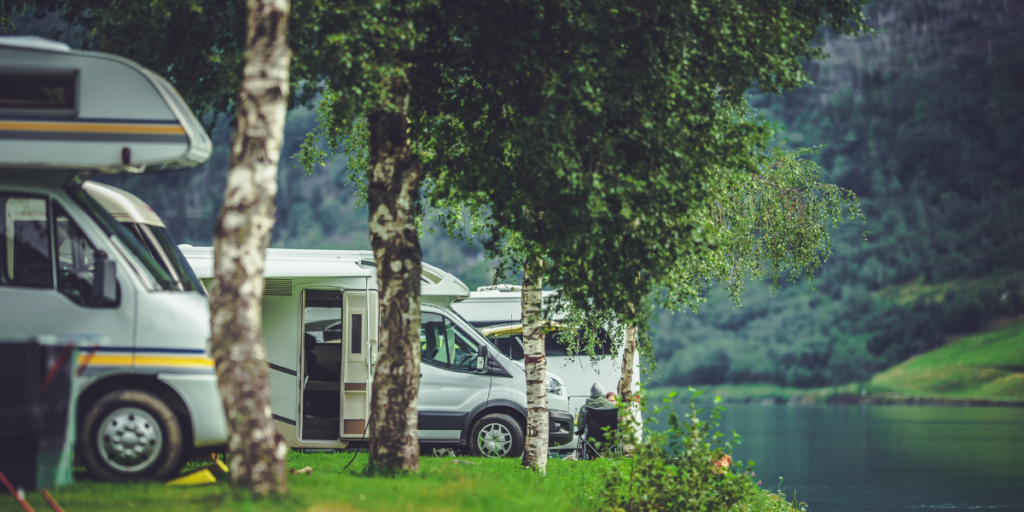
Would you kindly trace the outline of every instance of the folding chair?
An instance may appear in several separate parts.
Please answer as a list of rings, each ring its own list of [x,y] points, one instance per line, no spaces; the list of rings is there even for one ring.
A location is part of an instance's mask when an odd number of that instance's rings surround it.
[[[579,458],[585,460],[601,457],[610,451],[617,450],[621,454],[621,450],[615,437],[618,431],[618,409],[595,409],[588,407],[583,407],[583,413],[577,433],[579,441],[578,445],[580,453]]]

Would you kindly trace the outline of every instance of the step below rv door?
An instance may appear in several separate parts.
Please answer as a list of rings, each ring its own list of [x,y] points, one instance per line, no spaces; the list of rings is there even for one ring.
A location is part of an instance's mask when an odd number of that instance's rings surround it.
[[[343,294],[342,370],[341,417],[340,434],[342,439],[359,439],[365,436],[368,426],[374,366],[378,356],[379,324],[379,309],[377,291],[355,290],[346,290]]]

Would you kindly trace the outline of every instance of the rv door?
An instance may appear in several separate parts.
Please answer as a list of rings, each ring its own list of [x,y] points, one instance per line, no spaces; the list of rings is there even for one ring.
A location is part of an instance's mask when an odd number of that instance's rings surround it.
[[[365,436],[369,417],[374,365],[378,354],[379,326],[379,309],[377,292],[364,290],[348,290],[343,293],[344,315],[342,337],[342,376],[343,390],[341,401],[342,420],[340,436],[344,439],[359,439]]]

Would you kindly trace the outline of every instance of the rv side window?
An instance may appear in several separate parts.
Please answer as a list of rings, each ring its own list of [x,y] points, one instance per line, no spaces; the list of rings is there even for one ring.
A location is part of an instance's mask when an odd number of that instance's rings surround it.
[[[78,304],[85,306],[95,306],[95,301],[92,292],[95,275],[95,259],[96,251],[95,247],[64,210],[57,204],[53,203],[56,233],[57,271],[57,287],[60,292]]]
[[[36,197],[0,194],[0,207],[4,216],[3,224],[0,228],[0,246],[0,285],[48,288],[53,288],[53,266],[51,256],[51,242],[46,199]]]

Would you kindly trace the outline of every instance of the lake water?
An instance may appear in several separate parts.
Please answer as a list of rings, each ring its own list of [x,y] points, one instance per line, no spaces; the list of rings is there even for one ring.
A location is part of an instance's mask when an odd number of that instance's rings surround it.
[[[735,459],[756,461],[755,472],[763,487],[777,489],[780,476],[784,478],[782,488],[791,500],[796,489],[798,501],[807,502],[810,512],[905,511],[925,509],[1024,511],[1024,408],[944,407],[914,406],[841,407],[780,406],[728,404],[722,418],[722,433],[738,432],[743,443],[732,451]]]

